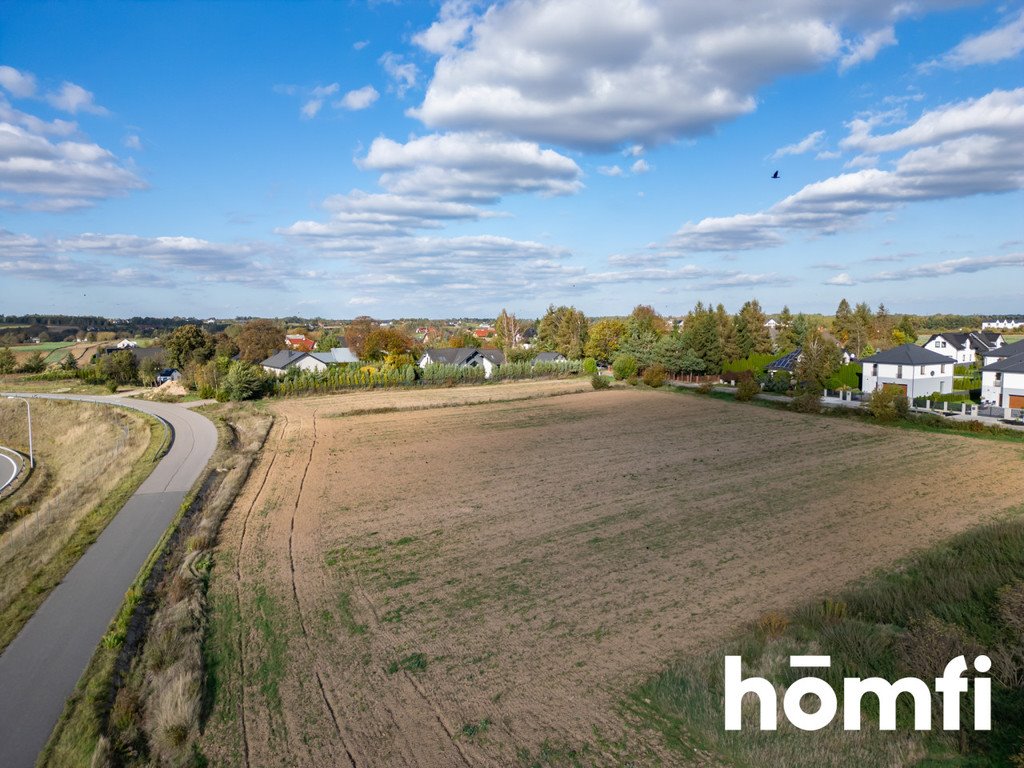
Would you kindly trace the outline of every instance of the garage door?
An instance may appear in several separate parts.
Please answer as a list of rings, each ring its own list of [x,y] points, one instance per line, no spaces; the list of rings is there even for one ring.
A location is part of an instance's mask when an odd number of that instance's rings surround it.
[[[1024,409],[1024,395],[1009,395],[1009,407],[1015,409]]]

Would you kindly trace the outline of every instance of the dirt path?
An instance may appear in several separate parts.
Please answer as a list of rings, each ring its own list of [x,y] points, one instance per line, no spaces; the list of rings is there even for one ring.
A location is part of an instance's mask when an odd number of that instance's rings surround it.
[[[770,610],[788,607],[832,590],[1018,503],[1024,491],[1020,447],[953,436],[927,435],[661,393],[611,391],[461,407],[356,415],[377,406],[350,396],[283,403],[264,457],[224,526],[213,591],[216,606],[229,595],[236,609],[214,615],[214,633],[234,628],[238,659],[217,676],[222,693],[203,745],[212,762],[265,765],[422,766],[568,764],[578,755],[588,764],[652,764],[660,750],[652,735],[629,730],[616,705],[625,692],[677,653],[697,649]],[[937,467],[983,467],[997,482],[978,484],[936,482]]]

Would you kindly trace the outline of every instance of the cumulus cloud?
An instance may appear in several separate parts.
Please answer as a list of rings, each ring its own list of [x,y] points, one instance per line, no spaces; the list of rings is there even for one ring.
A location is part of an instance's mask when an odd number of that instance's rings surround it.
[[[918,278],[931,278],[957,274],[972,273],[1007,267],[1020,268],[1024,267],[1024,253],[1015,253],[1005,255],[981,257],[966,257],[927,264],[918,265],[899,270],[881,272],[862,279],[866,282],[901,281]]]
[[[392,193],[442,199],[493,202],[508,194],[519,193],[538,193],[544,195],[572,194],[582,188],[581,169],[572,159],[531,142],[509,140],[499,136],[482,133],[447,133],[414,138],[404,144],[382,137],[374,140],[366,156],[356,161],[360,168],[381,171],[380,185]]]
[[[630,169],[632,173],[637,175],[649,172],[653,168],[645,159],[641,158],[635,161],[631,166]]]
[[[819,130],[810,134],[798,142],[781,147],[773,152],[770,158],[775,159],[791,155],[800,155],[818,149],[825,134],[825,130]]]
[[[869,59],[893,40],[892,22],[911,11],[949,4],[947,0],[924,0],[913,5],[849,0],[790,0],[756,8],[744,3],[681,3],[670,0],[510,0],[478,14],[443,15],[427,32],[438,33],[438,42],[425,47],[441,54],[422,104],[409,112],[433,128],[500,131],[529,139],[587,149],[608,150],[626,143],[650,145],[708,133],[721,123],[755,110],[758,89],[782,76],[810,71],[839,58],[844,68]]]
[[[146,184],[109,151],[96,144],[83,141],[52,141],[46,136],[9,122],[0,122],[0,192],[14,195],[14,204],[20,207],[48,211],[60,211],[91,206],[103,199],[126,194],[132,190],[144,188]]]
[[[109,114],[105,108],[96,104],[93,93],[76,84],[65,81],[59,90],[46,95],[46,101],[52,106],[60,110],[73,114],[84,112],[100,115]]]
[[[361,88],[349,91],[344,96],[336,105],[343,108],[354,111],[362,110],[368,108],[378,100],[379,94],[377,90],[371,85],[367,85]]]
[[[319,113],[324,103],[325,99],[335,94],[339,91],[340,87],[339,83],[332,83],[326,86],[318,86],[311,89],[308,94],[308,98],[304,102],[300,110],[301,116],[307,119],[311,119]]]
[[[23,72],[9,66],[4,65],[0,67],[0,86],[9,92],[14,98],[26,98],[35,95],[36,89],[36,79],[31,73]]]
[[[825,285],[846,286],[851,286],[856,284],[855,282],[848,273],[840,273],[824,281]]]
[[[966,38],[943,56],[924,65],[926,70],[938,67],[945,67],[957,69],[973,65],[990,64],[1014,58],[1024,52],[1024,9],[1015,15],[1006,19],[1002,25],[984,33]]]
[[[599,174],[612,177],[617,177],[623,174],[622,168],[619,165],[615,164],[610,166],[599,166],[597,170]]]
[[[873,60],[883,48],[897,44],[894,28],[890,25],[866,35],[850,47],[847,53],[842,56],[839,63],[839,71],[842,73],[862,63]]]
[[[412,39],[413,43],[427,51],[438,55],[449,53],[461,42],[466,38],[473,21],[473,9],[474,3],[467,0],[446,0],[442,4],[438,19],[427,29],[414,35]]]
[[[418,81],[419,73],[418,67],[414,63],[405,61],[403,55],[392,52],[386,52],[378,60],[392,81],[392,88],[399,98],[403,97],[409,89],[415,87]]]
[[[944,106],[922,115],[913,125],[885,135],[855,128],[843,143],[847,147],[881,152],[910,149],[894,161],[892,169],[868,168],[812,183],[766,210],[759,213],[707,218],[679,229],[669,247],[684,251],[759,249],[783,243],[783,230],[801,230],[830,235],[870,214],[886,211],[905,203],[1006,192],[1024,188],[1024,88],[1013,92],[997,91],[979,99]]]

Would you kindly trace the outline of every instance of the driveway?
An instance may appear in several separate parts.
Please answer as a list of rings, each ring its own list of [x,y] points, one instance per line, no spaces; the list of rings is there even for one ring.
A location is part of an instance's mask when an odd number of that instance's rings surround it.
[[[217,442],[217,429],[207,418],[179,405],[101,396],[26,395],[40,398],[73,400],[130,407],[161,418],[172,430],[173,440],[170,449],[94,543],[42,605],[0,657],[0,750],[5,768],[30,768],[45,744],[67,700],[140,569],[177,512],[185,496],[209,462]]]

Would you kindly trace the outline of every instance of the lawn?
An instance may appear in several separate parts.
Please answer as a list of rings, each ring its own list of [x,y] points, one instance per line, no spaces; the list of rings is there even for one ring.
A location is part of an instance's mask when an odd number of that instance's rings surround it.
[[[224,523],[213,567],[209,644],[211,711],[200,746],[212,764],[290,765],[354,763],[358,765],[632,765],[707,763],[696,754],[683,759],[667,735],[623,702],[671,661],[718,647],[769,611],[783,613],[819,599],[1019,504],[1024,488],[1018,445],[909,431],[651,391],[615,390],[526,398],[459,406],[455,390],[404,393],[355,393],[272,404],[277,418],[262,457]],[[929,480],[934,466],[981,466],[1000,483],[940,485]],[[506,385],[522,398],[529,385]]]

